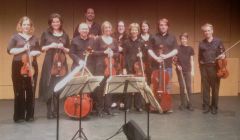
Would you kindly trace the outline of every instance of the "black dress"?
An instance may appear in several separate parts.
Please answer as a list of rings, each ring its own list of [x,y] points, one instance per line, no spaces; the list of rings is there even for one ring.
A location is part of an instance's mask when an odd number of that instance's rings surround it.
[[[119,54],[118,51],[118,46],[116,40],[113,39],[113,42],[110,44],[106,44],[103,40],[101,36],[95,40],[94,47],[94,51],[93,55],[95,58],[95,67],[96,67],[94,75],[101,76],[103,77],[106,66],[104,62],[104,60],[107,56],[104,52],[109,46],[112,50],[114,54],[113,58],[114,58],[115,61]],[[105,96],[105,100],[103,97],[105,84],[106,84],[107,77],[105,75],[105,77],[102,82],[101,82],[99,87],[96,88],[93,98],[96,98],[97,103],[96,104],[96,108],[99,114],[100,113],[104,110],[103,109],[109,114],[111,114],[110,111],[110,107],[112,102],[111,99],[112,98],[110,94],[108,94]],[[115,67],[114,65],[113,67]]]
[[[53,66],[53,62],[54,56],[58,50],[59,49],[50,49],[46,51],[46,53],[43,64],[39,88],[39,98],[46,102],[47,106],[47,118],[49,119],[57,117],[57,111],[58,105],[57,107],[58,97],[59,93],[61,93],[61,91],[54,93],[54,88],[57,83],[63,78],[63,76],[53,75],[51,74],[51,70]],[[57,43],[62,43],[64,47],[68,48],[69,46],[69,39],[68,35],[64,32],[63,33],[61,36],[54,36],[50,30],[44,32],[41,37],[41,44],[40,44],[42,47],[50,44],[54,42]],[[67,72],[68,70],[66,58],[62,65],[64,66]]]
[[[14,93],[14,114],[13,119],[16,123],[17,122],[24,119],[27,121],[34,118],[34,103],[36,84],[38,72],[38,67],[36,58],[35,56],[32,60],[32,65],[34,69],[33,82],[34,80],[34,87],[32,87],[31,78],[27,76],[23,76],[20,71],[21,71],[21,67],[23,66],[22,57],[27,52],[23,52],[21,53],[13,56],[12,67],[12,77]],[[7,50],[10,55],[10,50],[13,48],[23,48],[27,41],[25,38],[18,34],[14,34],[11,39]],[[30,51],[35,50],[40,50],[39,43],[38,39],[34,36],[32,36],[28,41],[30,45]]]

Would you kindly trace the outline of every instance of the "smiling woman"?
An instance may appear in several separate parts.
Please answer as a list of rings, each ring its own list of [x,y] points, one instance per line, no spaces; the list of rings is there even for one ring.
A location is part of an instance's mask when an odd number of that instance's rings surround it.
[[[39,42],[35,36],[33,36],[34,28],[33,23],[30,18],[26,17],[22,17],[19,21],[16,28],[18,33],[13,35],[9,43],[8,49],[7,50],[9,54],[13,55],[12,68],[12,78],[14,93],[14,116],[13,118],[15,122],[20,122],[24,121],[24,119],[27,121],[33,121],[34,117],[34,99],[35,91],[38,69],[36,58],[36,56],[40,54]]]

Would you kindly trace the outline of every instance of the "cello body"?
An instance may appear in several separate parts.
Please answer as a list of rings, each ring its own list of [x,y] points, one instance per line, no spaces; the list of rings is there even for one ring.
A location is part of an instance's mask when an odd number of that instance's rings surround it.
[[[92,110],[92,100],[89,95],[90,94],[83,94],[82,97],[82,107],[80,101],[81,100],[81,96],[73,96],[67,97],[67,98],[64,103],[64,110],[67,115],[72,118],[82,118],[87,117]],[[81,117],[80,114],[80,109],[81,111]]]

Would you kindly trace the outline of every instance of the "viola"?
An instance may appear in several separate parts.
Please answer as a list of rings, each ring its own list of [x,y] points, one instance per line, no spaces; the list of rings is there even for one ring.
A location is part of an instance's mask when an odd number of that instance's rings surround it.
[[[64,52],[60,49],[57,49],[55,53],[53,58],[53,62],[51,70],[51,75],[58,76],[62,76],[66,75],[67,71],[67,69],[64,65],[65,61],[66,61],[66,57]],[[61,40],[61,38],[59,41],[60,44]]]
[[[172,104],[172,100],[170,95],[166,89],[167,86],[169,82],[169,78],[170,79],[168,74],[165,70],[165,66],[164,61],[160,63],[159,68],[158,70],[154,70],[152,73],[151,78],[152,88],[154,95],[156,99],[159,103],[163,111],[164,112],[165,112],[169,111],[172,107],[171,102]],[[158,54],[161,55],[163,51],[162,52],[163,47],[164,46],[160,47],[159,52]],[[153,111],[157,111],[157,109],[153,107],[150,107],[150,110]]]
[[[104,74],[106,77],[114,75],[116,75],[117,72],[115,68],[114,69],[115,62],[112,56],[109,56],[105,57],[104,61],[105,65],[105,69]],[[113,51],[109,48],[111,47],[107,48],[110,50],[108,51]]]

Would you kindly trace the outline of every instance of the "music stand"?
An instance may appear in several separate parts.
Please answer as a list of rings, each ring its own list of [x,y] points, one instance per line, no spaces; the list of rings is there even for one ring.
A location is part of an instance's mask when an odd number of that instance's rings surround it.
[[[105,77],[101,76],[81,76],[74,78],[69,82],[67,84],[65,88],[61,94],[60,93],[60,98],[67,97],[67,96],[78,95],[80,96],[80,106],[79,110],[80,114],[79,121],[79,128],[77,132],[76,132],[72,138],[72,140],[79,138],[79,139],[88,140],[86,136],[83,131],[81,124],[82,106],[82,97],[83,93],[89,93],[94,91],[97,86],[99,86],[99,84],[103,79]]]
[[[105,90],[105,94],[122,93],[123,93],[126,98],[127,93],[141,93],[142,97],[143,96],[147,103],[150,103],[155,107],[159,109],[161,113],[161,108],[160,106],[153,95],[154,94],[148,95],[146,94],[150,92],[148,90],[152,91],[151,90],[150,88],[145,88],[146,84],[145,77],[136,77],[132,75],[115,75],[117,76],[112,76],[107,79]],[[122,132],[122,127],[124,126],[121,126],[119,130],[112,136],[107,139],[108,140],[112,138]],[[126,124],[127,116],[127,112],[125,107],[124,120],[124,125]],[[149,134],[149,108],[148,111],[148,139],[150,139]],[[155,103],[151,103],[152,101],[154,99]],[[150,97],[151,95],[151,99]],[[157,103],[157,107],[156,105]]]

